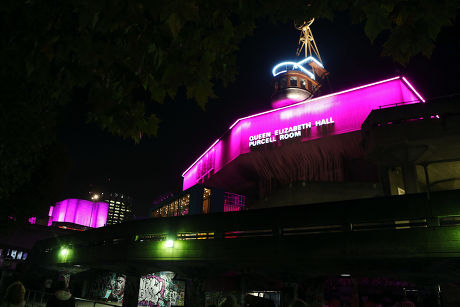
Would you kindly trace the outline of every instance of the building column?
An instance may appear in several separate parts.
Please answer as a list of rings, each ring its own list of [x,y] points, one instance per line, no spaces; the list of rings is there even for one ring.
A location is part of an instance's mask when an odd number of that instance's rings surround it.
[[[185,298],[186,302],[185,301],[185,306],[203,307],[205,306],[205,294],[204,279],[200,278],[195,278],[191,279],[188,279],[187,281]]]
[[[304,297],[299,293],[299,297],[303,299],[312,307],[323,307],[324,305],[324,278],[318,277],[320,278],[314,278],[306,280],[303,284],[305,288]]]
[[[402,166],[402,170],[404,182],[405,193],[408,194],[414,193],[418,193],[417,177],[416,166],[414,163],[410,162],[404,162]]]
[[[138,303],[139,290],[140,282],[140,275],[135,274],[126,275],[125,289],[124,291],[123,302],[122,307],[137,307]]]
[[[380,180],[382,187],[383,195],[386,196],[391,196],[391,189],[389,177],[389,170],[387,166],[381,165],[380,164],[379,169]]]

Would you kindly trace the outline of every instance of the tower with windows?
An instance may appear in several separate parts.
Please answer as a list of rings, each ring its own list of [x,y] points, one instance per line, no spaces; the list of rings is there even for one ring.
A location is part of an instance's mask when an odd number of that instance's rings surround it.
[[[104,201],[109,204],[109,208],[107,220],[107,225],[111,225],[120,223],[129,219],[133,217],[132,200],[130,197],[125,195],[121,193],[112,192],[104,196]]]
[[[100,200],[105,202],[109,204],[108,212],[107,217],[107,225],[117,224],[130,219],[133,217],[132,198],[124,194],[115,192],[107,193],[102,193],[90,192],[90,196],[91,200],[95,201]]]
[[[277,108],[285,106],[312,98],[320,89],[322,80],[329,74],[324,67],[315,41],[310,27],[314,20],[313,18],[309,22],[305,22],[300,26],[295,26],[301,32],[297,52],[297,56],[301,56],[303,50],[305,56],[297,59],[296,61],[285,61],[278,64],[273,68],[272,73],[274,77],[273,83],[274,85],[274,93],[272,96],[272,107]]]

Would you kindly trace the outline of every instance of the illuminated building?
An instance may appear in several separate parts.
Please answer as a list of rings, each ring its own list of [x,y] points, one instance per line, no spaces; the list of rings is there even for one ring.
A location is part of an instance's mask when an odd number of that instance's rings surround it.
[[[224,188],[244,195],[250,190],[261,191],[260,196],[265,197],[272,189],[273,185],[288,185],[295,182],[345,182],[352,176],[357,183],[373,176],[377,184],[379,174],[373,170],[376,166],[367,159],[362,144],[361,126],[372,111],[386,105],[395,105],[420,103],[424,100],[403,76],[389,79],[369,84],[337,93],[315,98],[302,102],[295,102],[289,105],[239,119],[232,124],[224,136],[214,142],[183,174],[183,190],[187,189],[199,183]],[[368,169],[354,168],[352,164],[358,162]],[[256,180],[244,175],[248,173],[256,174]]]
[[[107,225],[111,225],[120,223],[129,219],[133,216],[132,201],[130,197],[125,195],[121,193],[112,192],[107,194],[102,193],[101,197],[109,204],[108,214],[107,219]]]
[[[88,228],[96,228],[105,226],[107,221],[107,216],[109,205],[104,202],[94,202],[86,200],[76,199],[67,199],[54,204],[56,205],[50,207],[48,226],[55,226],[66,229],[84,230]]]
[[[417,275],[429,279],[441,272],[453,275],[451,268],[458,267],[460,214],[457,204],[458,191],[430,192],[438,190],[459,188],[460,151],[459,108],[456,101],[427,102],[405,77],[399,76],[318,97],[321,76],[327,75],[321,63],[308,55],[305,60],[282,62],[273,69],[275,91],[271,110],[240,118],[183,173],[183,192],[152,207],[151,216],[157,218],[127,223],[89,233],[80,233],[67,241],[75,249],[74,258],[70,257],[72,249],[63,249],[58,264],[72,266],[83,264],[95,267],[119,266],[125,272],[135,266],[146,273],[152,265],[186,273],[189,277],[222,275],[222,282],[237,274],[242,281],[233,291],[249,290],[251,296],[279,298],[281,283],[308,279],[329,276],[341,282],[344,277],[351,287],[351,276],[392,276],[405,275],[413,278]],[[65,240],[51,240],[36,248],[40,261],[56,264],[57,247]],[[156,283],[157,277],[152,274],[131,277],[136,284]],[[270,291],[268,278],[274,273],[279,288]],[[207,279],[208,286],[222,293],[222,286],[213,279]],[[143,289],[139,295],[139,305],[149,305]],[[407,286],[395,280],[394,296]],[[220,214],[224,212],[245,210],[246,196],[248,208],[279,207]],[[380,289],[392,284],[383,278]],[[356,291],[349,287],[346,294]],[[434,296],[439,297],[439,286]],[[322,290],[312,287],[314,293]]]
[[[272,73],[274,77],[274,93],[272,97],[272,109],[237,119],[220,138],[214,141],[210,147],[183,172],[183,191],[199,184],[219,188],[246,196],[248,208],[258,208],[377,197],[387,195],[423,192],[435,187],[428,177],[436,178],[437,189],[447,185],[456,186],[459,154],[448,148],[458,143],[454,132],[437,130],[452,112],[457,112],[454,106],[427,103],[405,76],[398,76],[321,96],[318,91],[322,81],[327,75],[312,36],[309,39],[309,22],[299,28],[302,32],[298,54],[305,48],[305,59],[283,62],[274,66]],[[413,130],[417,125],[425,130],[418,130],[420,137],[414,135],[405,139],[400,137]],[[442,175],[441,167],[451,171],[448,175]],[[430,138],[421,137],[422,133],[432,134]],[[310,41],[314,46],[302,45]],[[383,132],[387,133],[387,139],[382,136]],[[372,120],[379,115],[379,121]]]
[[[133,217],[132,198],[124,194],[116,192],[105,193],[103,192],[95,192],[91,191],[93,192],[89,192],[89,196],[92,201],[102,200],[109,204],[107,219],[107,225],[111,225],[120,223],[124,221],[128,220]]]
[[[234,193],[226,192],[220,189],[199,185],[198,185],[186,190],[181,193],[154,205],[151,211],[151,217],[158,217],[181,216],[192,214],[205,214],[221,212],[228,212],[246,210],[245,197]]]

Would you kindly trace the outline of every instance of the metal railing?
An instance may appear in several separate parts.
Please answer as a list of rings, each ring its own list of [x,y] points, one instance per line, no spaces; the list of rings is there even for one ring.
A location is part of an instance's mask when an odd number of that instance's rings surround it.
[[[55,293],[51,293],[42,291],[26,289],[25,300],[27,307],[45,307],[50,297],[52,297]],[[104,306],[119,307],[123,304],[119,303],[119,304],[100,301],[92,300],[81,298],[75,297],[75,307],[89,307]]]
[[[76,302],[76,307],[89,307],[104,306],[119,307],[123,305],[121,303],[117,304],[105,302],[98,301],[85,299],[81,298],[75,298]]]
[[[25,298],[26,306],[31,307],[42,307],[46,306],[46,304],[49,298],[53,295],[55,295],[53,293],[43,292],[44,291],[31,290],[27,289],[26,291]]]
[[[460,190],[435,192],[428,198],[426,194],[414,194],[299,206],[295,206],[202,215],[196,215],[136,221],[97,229],[54,239],[40,241],[34,248],[36,260],[41,263],[55,263],[55,256],[61,246],[72,246],[75,256],[72,261],[94,263],[116,258],[120,261],[133,258],[146,259],[164,259],[160,241],[170,239],[186,240],[188,248],[180,251],[182,259],[197,259],[196,254],[205,257],[209,247],[209,257],[214,257],[211,251],[229,249],[225,254],[229,258],[231,251],[237,253],[237,247],[249,240],[252,246],[259,244],[260,250],[271,244],[287,244],[294,239],[303,240],[305,244],[317,244],[316,237],[321,236],[333,246],[339,238],[345,244],[351,235],[362,243],[350,243],[349,247],[343,245],[343,249],[352,248],[353,244],[363,244],[362,249],[375,241],[366,241],[370,232],[381,234],[383,230],[394,247],[404,249],[406,245],[396,246],[399,241],[390,240],[394,237],[427,230],[426,234],[442,233],[446,239],[460,224],[460,208],[458,204]],[[414,249],[426,247],[426,253],[439,254],[460,253],[460,246],[452,249],[447,241],[439,248],[422,240]],[[147,247],[149,251],[148,256],[143,252]],[[93,255],[100,255],[100,259]]]

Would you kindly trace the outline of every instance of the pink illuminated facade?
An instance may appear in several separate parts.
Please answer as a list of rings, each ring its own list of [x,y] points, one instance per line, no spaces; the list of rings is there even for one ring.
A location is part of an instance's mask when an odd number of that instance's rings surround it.
[[[74,199],[66,199],[50,207],[49,216],[49,227],[54,222],[60,222],[71,223],[87,227],[96,228],[106,226],[109,205],[104,202],[94,202],[86,200]]]
[[[271,150],[295,143],[303,143],[331,136],[357,132],[372,110],[388,106],[419,103],[425,101],[405,77],[395,77],[389,79],[365,85],[344,91],[315,98],[298,103],[292,102],[284,107],[241,118],[234,122],[224,136],[214,142],[183,174],[183,190],[204,182],[219,172],[232,161],[247,154],[265,149]]]

